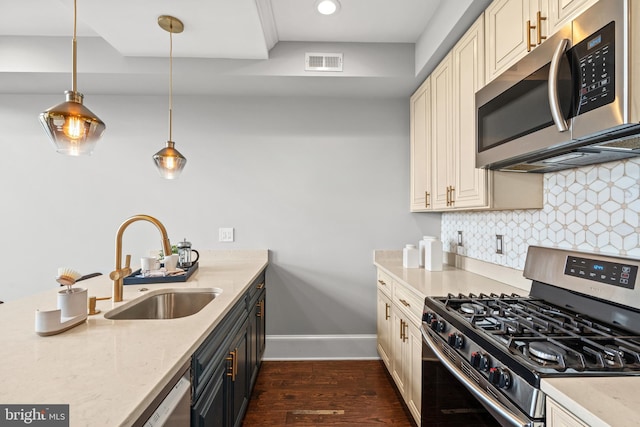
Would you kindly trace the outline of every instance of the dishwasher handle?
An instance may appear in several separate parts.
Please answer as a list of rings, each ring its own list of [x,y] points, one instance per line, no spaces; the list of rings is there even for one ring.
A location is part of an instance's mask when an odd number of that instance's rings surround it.
[[[189,378],[188,372],[180,378],[160,404],[156,410],[151,415],[143,427],[159,427],[164,426],[168,427],[182,425],[188,422],[190,417],[191,385]]]

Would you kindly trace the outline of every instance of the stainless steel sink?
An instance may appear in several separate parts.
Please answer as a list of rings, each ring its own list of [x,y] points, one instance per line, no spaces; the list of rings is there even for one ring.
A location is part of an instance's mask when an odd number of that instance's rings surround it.
[[[216,288],[200,289],[197,288],[193,289],[161,289],[156,291],[152,291],[143,297],[130,302],[105,313],[104,317],[108,319],[119,320],[144,319],[172,319],[184,317],[192,315],[200,311],[208,304],[221,294],[222,290]]]

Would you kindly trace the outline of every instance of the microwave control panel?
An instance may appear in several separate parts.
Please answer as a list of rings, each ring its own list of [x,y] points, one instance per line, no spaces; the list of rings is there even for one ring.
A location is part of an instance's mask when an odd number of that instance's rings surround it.
[[[586,258],[572,256],[568,256],[566,262],[564,274],[616,286],[632,289],[634,288],[638,271],[638,266],[620,263],[616,263],[607,261],[602,261]]]
[[[612,22],[577,44],[571,49],[574,66],[574,72],[580,75],[578,92],[579,96],[579,103],[577,107],[577,115],[581,114],[615,101],[615,22]]]

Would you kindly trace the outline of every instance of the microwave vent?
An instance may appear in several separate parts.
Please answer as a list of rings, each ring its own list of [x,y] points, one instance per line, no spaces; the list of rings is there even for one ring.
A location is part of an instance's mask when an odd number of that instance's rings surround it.
[[[614,149],[625,150],[636,150],[640,148],[640,137],[636,137],[619,139],[607,142],[607,143],[597,145],[600,148]]]
[[[330,71],[339,72],[343,71],[343,53],[305,53],[305,71]]]

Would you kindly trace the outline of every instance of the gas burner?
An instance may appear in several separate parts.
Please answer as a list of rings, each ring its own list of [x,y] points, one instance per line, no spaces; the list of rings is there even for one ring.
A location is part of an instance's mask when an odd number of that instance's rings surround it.
[[[460,307],[461,311],[467,314],[485,314],[486,311],[484,306],[474,303],[462,303]]]
[[[530,354],[540,360],[547,362],[558,362],[560,358],[564,358],[566,356],[567,352],[563,349],[551,343],[544,341],[534,341],[529,344],[528,349]]]

